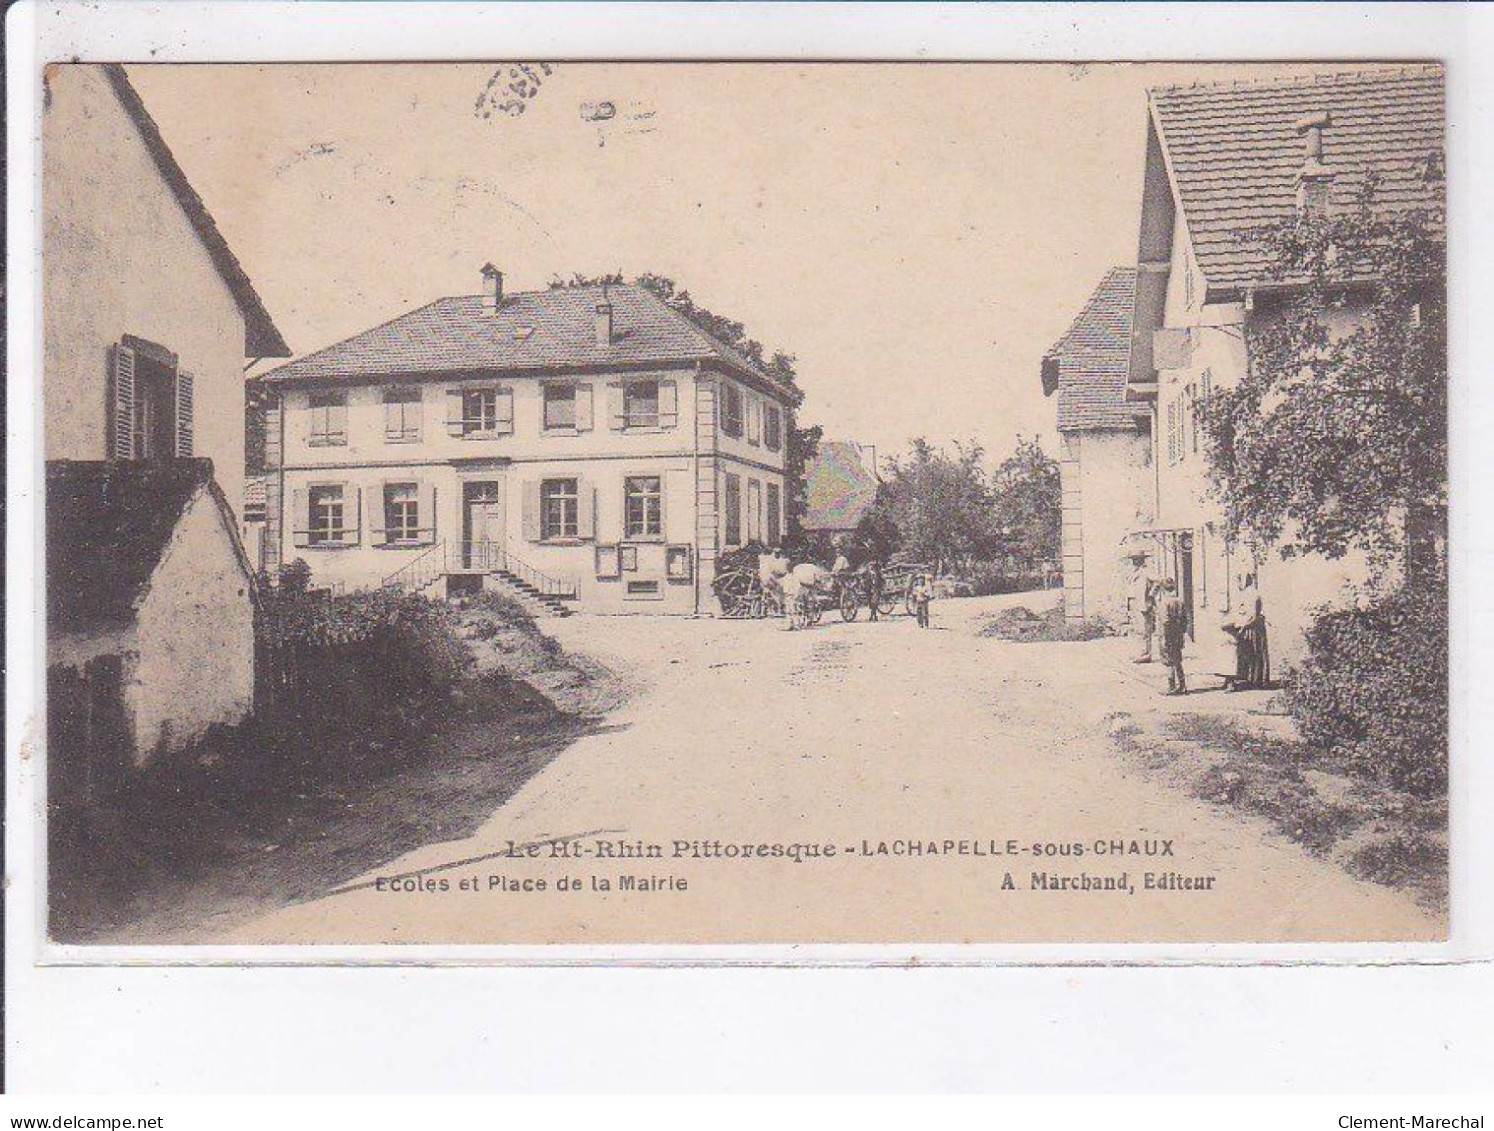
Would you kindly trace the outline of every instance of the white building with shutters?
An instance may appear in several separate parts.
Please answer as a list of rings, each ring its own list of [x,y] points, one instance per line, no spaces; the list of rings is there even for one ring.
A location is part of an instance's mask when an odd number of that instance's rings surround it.
[[[494,586],[543,600],[552,607],[611,612],[713,612],[712,582],[717,554],[749,541],[778,545],[785,528],[785,452],[799,393],[694,325],[641,285],[588,286],[505,295],[500,272],[487,267],[481,294],[442,299],[263,375],[273,395],[267,423],[266,544],[273,563],[307,560],[314,583],[353,588],[392,585],[434,594]]]
[[[245,469],[244,371],[246,359],[289,356],[290,352],[198,194],[193,190],[122,66],[63,64],[46,68],[43,115],[43,391],[47,487],[49,754],[53,774],[91,776],[103,766],[128,767],[196,741],[210,726],[242,720],[254,701],[253,580],[239,537],[234,509],[241,506]]]

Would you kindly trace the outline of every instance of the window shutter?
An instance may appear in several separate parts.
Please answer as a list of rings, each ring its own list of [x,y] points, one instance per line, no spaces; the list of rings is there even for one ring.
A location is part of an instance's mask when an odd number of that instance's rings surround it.
[[[361,488],[350,490],[345,484],[343,488],[345,505],[349,507],[348,516],[345,520],[343,544],[355,546],[360,544],[361,538],[362,497],[363,493]]]
[[[496,393],[496,431],[500,434],[512,434],[514,430],[513,390],[509,388],[499,388]]]
[[[177,370],[175,387],[175,409],[176,419],[175,442],[175,454],[179,457],[192,457],[194,447],[194,377],[190,372]]]
[[[418,520],[419,524],[418,539],[423,545],[435,542],[437,530],[436,491],[435,485],[421,483],[418,489]]]
[[[328,408],[329,432],[332,436],[340,438],[339,443],[347,443],[347,411],[346,394],[339,401]]]
[[[660,381],[658,386],[659,410],[659,428],[675,428],[678,423],[678,396],[677,385],[675,381]]]
[[[609,426],[612,430],[621,430],[626,426],[624,398],[624,387],[622,383],[609,383],[607,387]]]
[[[539,481],[528,481],[523,484],[522,497],[522,528],[523,538],[529,542],[539,542],[541,538],[540,510],[541,502],[541,487]]]
[[[112,395],[111,428],[112,452],[113,458],[126,460],[134,458],[135,394],[135,351],[127,345],[118,344],[113,347],[111,362]]]
[[[576,386],[575,393],[575,414],[576,430],[581,431],[590,431],[593,427],[593,387],[589,384],[581,384]]]
[[[662,472],[659,478],[660,491],[659,496],[659,529],[661,537],[667,537],[668,532],[667,517],[667,504],[669,481],[670,475]]]
[[[305,488],[292,490],[292,523],[293,545],[297,547],[307,547],[310,543],[309,493]]]
[[[460,437],[463,433],[463,390],[456,388],[447,389],[447,429],[449,435]]]
[[[592,539],[595,534],[596,500],[596,490],[585,478],[577,478],[577,536],[582,539]]]
[[[388,541],[387,520],[389,483],[385,481],[379,485],[378,497],[374,502],[374,507],[370,517],[370,524],[371,544],[376,547],[386,545]]]

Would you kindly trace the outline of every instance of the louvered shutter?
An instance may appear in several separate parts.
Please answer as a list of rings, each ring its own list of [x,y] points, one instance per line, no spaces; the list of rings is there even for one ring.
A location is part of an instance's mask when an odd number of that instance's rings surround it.
[[[194,449],[194,377],[190,372],[178,370],[175,383],[175,414],[176,418],[175,439],[175,453],[177,457],[192,457]]]
[[[371,544],[376,547],[386,545],[388,541],[387,521],[388,505],[388,490],[390,485],[387,481],[380,484],[378,495],[373,504],[370,516],[370,524]]]
[[[435,543],[437,529],[436,490],[434,485],[421,483],[418,489],[418,521],[419,525],[418,540],[423,544]]]
[[[578,431],[589,431],[593,429],[593,387],[589,384],[581,384],[576,386],[575,393],[575,426]]]
[[[306,547],[310,545],[310,528],[309,493],[305,488],[292,490],[292,539],[294,547]]]
[[[350,490],[344,485],[345,507],[350,507],[345,514],[343,544],[353,546],[360,545],[361,539],[362,497],[363,493],[361,488]]]
[[[463,390],[459,389],[448,389],[446,394],[447,410],[446,422],[449,435],[459,437],[463,435],[463,407],[464,403]]]
[[[659,427],[671,429],[676,427],[678,423],[678,393],[676,381],[660,381],[658,385]]]
[[[608,383],[607,391],[609,427],[613,430],[622,430],[626,425],[624,395],[624,387],[622,383]]]
[[[111,369],[112,396],[110,430],[112,458],[126,460],[133,459],[135,454],[135,388],[136,354],[131,347],[118,343],[112,348]]]
[[[584,540],[592,539],[595,534],[596,502],[596,490],[585,478],[577,478],[577,536]]]
[[[514,430],[514,413],[513,390],[509,388],[499,388],[496,393],[496,431],[500,434],[512,434]]]
[[[541,487],[539,481],[528,481],[523,484],[522,495],[522,528],[523,538],[529,542],[539,542],[541,539],[540,502]]]

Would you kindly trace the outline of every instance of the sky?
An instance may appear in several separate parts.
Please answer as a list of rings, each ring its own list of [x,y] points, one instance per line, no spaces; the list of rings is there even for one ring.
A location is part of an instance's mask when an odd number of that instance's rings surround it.
[[[576,273],[667,274],[709,309],[740,321],[767,349],[795,354],[805,401],[799,420],[891,455],[921,434],[937,444],[976,439],[999,459],[1025,434],[1056,450],[1053,402],[1041,394],[1039,364],[1111,265],[1135,262],[1149,85],[1258,77],[1307,67],[1131,64],[555,64],[516,116],[493,108],[507,77],[490,88],[493,64],[131,65],[130,77],[298,357],[443,296],[478,293],[483,263],[500,266],[511,290],[536,289]]]

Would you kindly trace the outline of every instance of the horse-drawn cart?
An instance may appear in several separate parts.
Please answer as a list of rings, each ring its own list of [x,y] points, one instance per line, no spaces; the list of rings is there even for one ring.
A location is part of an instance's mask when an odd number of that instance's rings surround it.
[[[928,571],[928,567],[923,563],[893,562],[884,567],[883,575],[882,598],[878,605],[881,615],[890,615],[898,603],[902,603],[905,612],[912,616],[916,612],[913,594],[914,587],[918,577]]]

